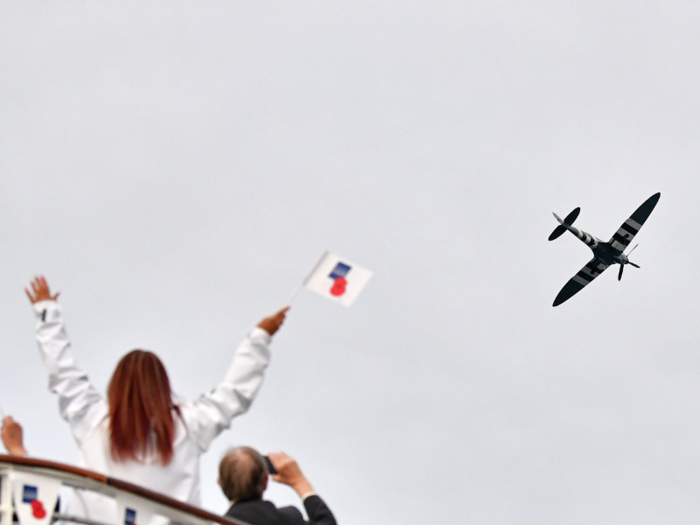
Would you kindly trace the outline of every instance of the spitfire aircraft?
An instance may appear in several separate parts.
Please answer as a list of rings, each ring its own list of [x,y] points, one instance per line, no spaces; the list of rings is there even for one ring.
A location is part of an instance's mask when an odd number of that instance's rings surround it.
[[[591,248],[594,256],[574,277],[567,282],[554,300],[553,306],[557,306],[568,300],[586,286],[611,265],[616,264],[620,265],[618,280],[622,279],[623,269],[626,264],[639,268],[641,267],[630,261],[628,257],[637,246],[632,249],[626,256],[624,252],[649,216],[659,200],[661,193],[656,193],[644,202],[621,226],[608,242],[604,242],[589,234],[572,226],[580,212],[580,208],[576,208],[563,220],[555,214],[554,215],[559,224],[549,237],[549,241],[555,240],[568,230]]]

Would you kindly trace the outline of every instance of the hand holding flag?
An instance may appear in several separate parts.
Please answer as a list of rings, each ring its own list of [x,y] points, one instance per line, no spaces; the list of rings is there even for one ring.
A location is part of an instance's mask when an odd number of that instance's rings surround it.
[[[268,332],[271,336],[275,334],[279,329],[285,320],[286,314],[291,307],[287,306],[275,314],[262,320],[258,325],[258,327]]]

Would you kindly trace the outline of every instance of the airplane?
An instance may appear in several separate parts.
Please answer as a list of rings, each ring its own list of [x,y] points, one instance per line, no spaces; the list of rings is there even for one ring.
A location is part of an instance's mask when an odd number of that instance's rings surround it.
[[[580,213],[580,207],[576,208],[562,220],[556,213],[552,213],[559,224],[549,237],[549,241],[555,240],[568,230],[588,246],[595,256],[571,279],[564,286],[554,300],[553,306],[556,307],[569,299],[591,282],[606,269],[613,264],[619,264],[618,281],[622,278],[624,266],[628,264],[639,269],[640,266],[630,261],[628,257],[638,245],[633,248],[626,256],[624,252],[654,209],[660,198],[660,193],[656,193],[646,200],[621,226],[608,242],[604,242],[590,234],[571,226]]]

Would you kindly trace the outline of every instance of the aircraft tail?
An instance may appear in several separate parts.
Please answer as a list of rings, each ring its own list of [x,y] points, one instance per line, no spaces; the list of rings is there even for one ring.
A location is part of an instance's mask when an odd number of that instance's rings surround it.
[[[561,236],[567,229],[567,226],[571,226],[578,216],[581,208],[577,207],[565,217],[563,221],[556,213],[552,213],[560,225],[556,227],[550,235],[548,239],[550,241],[554,240]]]

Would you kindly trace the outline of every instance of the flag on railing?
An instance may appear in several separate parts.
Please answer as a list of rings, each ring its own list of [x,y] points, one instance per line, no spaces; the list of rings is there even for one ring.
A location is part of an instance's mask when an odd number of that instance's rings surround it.
[[[52,520],[54,510],[62,484],[59,480],[19,471],[12,471],[10,474],[12,482],[16,513],[21,525],[48,525]]]
[[[154,513],[153,507],[146,501],[124,493],[119,492],[116,497],[117,509],[117,518],[116,525],[149,525]]]

